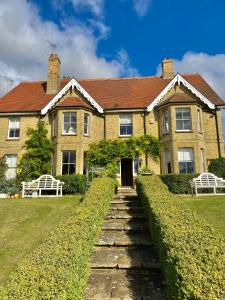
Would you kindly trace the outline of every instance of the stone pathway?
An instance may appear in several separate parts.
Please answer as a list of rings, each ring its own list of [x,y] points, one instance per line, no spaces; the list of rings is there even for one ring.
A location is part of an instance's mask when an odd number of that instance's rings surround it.
[[[150,237],[150,233],[143,212],[141,204],[135,191],[131,189],[121,189],[111,202],[110,209],[105,219],[99,240],[95,248],[95,252],[92,259],[92,273],[89,279],[88,285],[85,291],[85,300],[134,300],[161,300],[166,299],[165,292],[165,288],[160,270],[160,265]]]

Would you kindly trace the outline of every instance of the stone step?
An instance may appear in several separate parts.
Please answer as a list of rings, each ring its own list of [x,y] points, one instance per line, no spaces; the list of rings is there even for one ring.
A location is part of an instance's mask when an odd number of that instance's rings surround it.
[[[91,268],[111,268],[128,269],[132,268],[145,269],[159,269],[160,265],[158,261],[156,253],[153,247],[95,247],[95,251],[92,258]]]
[[[113,199],[111,202],[111,204],[117,204],[132,205],[130,206],[135,205],[133,206],[138,205],[142,205],[142,204],[141,202],[137,200],[133,200],[119,199]]]
[[[138,211],[134,211],[118,210],[110,210],[105,218],[106,219],[138,219],[143,219],[145,220],[146,218],[143,213],[143,212]]]
[[[125,203],[127,204],[111,204],[110,206],[110,210],[119,210],[134,211],[143,211],[143,209],[141,205],[139,204],[140,205],[135,204],[137,205],[129,205],[129,203]]]
[[[104,230],[143,230],[148,228],[148,224],[142,220],[140,219],[108,219],[104,221],[102,228]]]
[[[152,246],[153,244],[152,239],[151,241],[150,235],[148,231],[137,231],[139,232],[133,231],[125,231],[107,230],[103,230],[96,245],[97,246],[140,246],[138,245],[145,246]]]
[[[113,199],[122,200],[126,199],[130,201],[132,201],[137,200],[138,202],[138,196],[135,194],[126,195],[124,194],[117,194],[115,195],[114,195]]]
[[[88,285],[85,291],[84,299],[87,300],[141,300],[165,300],[166,298],[165,288],[162,277],[161,273],[158,271],[146,271],[146,272],[135,270],[99,269],[95,269],[91,275],[89,279]]]

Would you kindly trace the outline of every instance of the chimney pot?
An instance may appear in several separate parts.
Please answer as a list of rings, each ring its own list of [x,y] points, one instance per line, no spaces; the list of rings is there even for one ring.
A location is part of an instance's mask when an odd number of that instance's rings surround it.
[[[172,79],[174,76],[174,70],[173,63],[173,59],[165,58],[164,58],[162,62],[162,75],[163,79]]]

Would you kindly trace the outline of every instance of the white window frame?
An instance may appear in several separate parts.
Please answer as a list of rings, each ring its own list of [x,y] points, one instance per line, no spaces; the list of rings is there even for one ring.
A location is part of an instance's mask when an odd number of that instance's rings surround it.
[[[162,116],[162,133],[165,134],[169,133],[170,126],[169,125],[169,112],[167,111],[163,111]]]
[[[120,114],[119,117],[119,136],[122,137],[128,137],[133,135],[133,115],[131,114]],[[132,130],[132,133],[130,134],[121,134],[121,126],[126,126],[126,124],[122,124],[121,121],[124,117],[129,119],[129,117],[131,121],[131,125],[127,125],[127,126],[131,126]]]
[[[177,152],[178,156],[178,160],[179,174],[194,174],[195,172],[195,162],[194,149],[191,147],[181,147],[183,148],[178,148]],[[189,151],[190,151],[189,153],[191,153],[192,159],[188,160],[186,159],[180,160],[179,157],[179,152],[183,152],[182,151],[187,153]],[[193,163],[194,169],[193,168],[193,173],[188,173],[187,171],[188,167],[187,169],[187,163]],[[186,163],[186,171],[185,173],[181,173],[180,170],[180,163]]]
[[[17,166],[18,156],[17,154],[7,154],[6,156],[5,154],[7,168],[6,173],[6,179],[11,179],[16,177]],[[8,159],[10,159],[12,163],[14,157],[15,159],[15,165],[11,166],[8,163]],[[12,175],[13,173],[13,176],[10,176],[10,171],[11,169],[11,171],[14,170],[14,172],[11,172]],[[7,174],[8,172],[9,174],[9,175]]]
[[[62,134],[65,135],[76,135],[77,133],[77,112],[63,112],[63,119]],[[65,115],[68,114],[66,115],[70,114],[70,122],[66,122],[69,124],[72,124],[71,119],[71,114],[75,114],[76,118],[76,121],[74,122],[75,124],[75,132],[66,132],[65,127]]]
[[[63,153],[66,152],[70,152],[68,153],[74,152],[75,156],[75,164],[74,162],[75,168],[75,172],[72,174],[76,174],[76,164],[77,166],[76,157],[76,150],[62,150],[61,153],[61,175],[70,175],[70,173],[64,174],[63,173],[63,166],[65,163],[63,163]],[[71,163],[66,163],[68,165]]]
[[[202,133],[203,128],[202,125],[202,121],[201,110],[199,109],[197,109],[197,120],[198,132]]]
[[[90,114],[86,113],[84,113],[84,136],[89,136],[90,134]],[[87,122],[85,122],[85,116],[87,116]],[[85,132],[85,128],[87,128],[87,132]]]
[[[20,137],[20,118],[16,117],[11,117],[10,119],[9,117],[8,124],[8,134],[7,138],[11,140],[18,140]],[[10,137],[10,130],[16,130],[19,129],[19,136],[17,137]],[[18,123],[18,127],[14,127],[10,124],[14,122]]]
[[[175,109],[176,125],[176,131],[179,132],[191,132],[192,130],[192,115],[191,108],[187,107],[188,108],[184,107],[179,107],[181,108],[177,108]],[[182,121],[190,121],[191,128],[189,129],[177,129],[177,120]],[[186,111],[188,110],[190,113],[190,118],[186,119],[188,118],[185,119],[183,116],[183,111],[187,110]],[[182,111],[182,119],[177,119],[177,111],[180,110]]]

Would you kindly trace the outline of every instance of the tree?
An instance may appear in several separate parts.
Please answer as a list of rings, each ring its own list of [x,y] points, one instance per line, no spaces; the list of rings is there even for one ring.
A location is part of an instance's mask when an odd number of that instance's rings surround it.
[[[7,169],[7,166],[5,157],[4,156],[0,158],[0,180],[5,179],[5,173]]]
[[[21,180],[27,180],[34,179],[44,174],[49,174],[51,171],[51,167],[52,155],[54,151],[54,147],[53,143],[47,136],[48,131],[45,127],[45,121],[39,120],[37,124],[36,129],[29,128],[27,132],[29,139],[25,143],[24,147],[26,151],[23,155],[20,161],[19,166],[19,172],[18,176],[19,176]]]
[[[219,158],[212,160],[209,165],[209,172],[210,172],[218,176],[219,177],[221,177],[225,179],[225,158]]]

